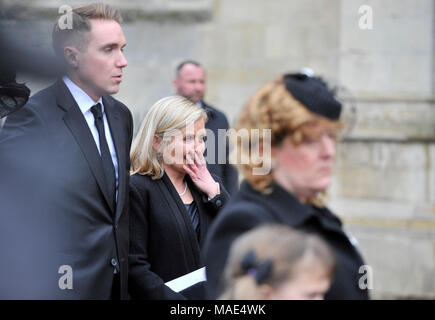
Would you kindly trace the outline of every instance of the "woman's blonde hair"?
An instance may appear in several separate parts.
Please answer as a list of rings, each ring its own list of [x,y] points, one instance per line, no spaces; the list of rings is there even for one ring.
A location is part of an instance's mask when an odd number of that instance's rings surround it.
[[[185,127],[192,124],[202,117],[207,122],[207,115],[204,110],[187,99],[180,96],[170,96],[161,99],[152,106],[145,117],[138,132],[133,142],[130,155],[131,165],[131,174],[149,175],[154,179],[158,179],[162,177],[164,173],[162,162],[161,152],[156,151],[153,147],[154,136],[158,136],[163,143],[163,149],[170,138],[176,134]]]
[[[298,273],[301,261],[307,261],[311,264],[322,267],[326,276],[332,279],[336,266],[334,255],[328,245],[320,237],[301,232],[284,225],[276,224],[266,224],[255,228],[239,236],[232,244],[224,271],[220,299],[245,300],[256,300],[264,298],[258,287],[262,284],[267,284],[276,289],[285,282],[290,280]],[[247,264],[245,260],[255,258],[255,263]]]
[[[269,187],[273,178],[272,171],[262,175],[254,174],[254,168],[261,168],[265,163],[254,162],[251,156],[253,148],[258,148],[258,145],[253,145],[256,140],[251,138],[252,129],[259,129],[259,144],[271,143],[270,147],[278,146],[288,135],[296,146],[301,143],[312,134],[310,131],[312,125],[319,122],[338,130],[341,125],[339,121],[334,121],[316,114],[312,112],[300,102],[294,98],[286,88],[284,78],[282,77],[265,84],[253,94],[244,107],[236,123],[235,128],[236,132],[244,128],[249,135],[249,139],[245,139],[248,143],[233,139],[232,143],[236,146],[232,155],[233,159],[240,153],[243,159],[249,159],[248,163],[244,162],[238,164],[238,168],[253,188],[261,192],[266,193],[271,191]],[[270,141],[263,141],[263,130],[271,130],[271,137]],[[263,161],[270,161],[270,156],[266,158],[263,154]],[[233,163],[239,163],[235,159]],[[259,148],[264,150],[268,148]]]

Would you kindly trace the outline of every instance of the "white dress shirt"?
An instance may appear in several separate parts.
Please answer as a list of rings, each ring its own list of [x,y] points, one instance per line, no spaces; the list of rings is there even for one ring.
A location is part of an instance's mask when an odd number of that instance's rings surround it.
[[[116,201],[118,198],[118,163],[115,149],[113,141],[107,119],[106,115],[104,111],[104,105],[101,98],[97,101],[93,101],[93,99],[89,97],[89,95],[73,82],[65,75],[62,79],[74,98],[80,109],[86,121],[91,132],[97,147],[98,151],[101,155],[98,130],[95,124],[95,120],[93,115],[90,109],[96,104],[100,103],[102,107],[105,135],[106,139],[110,152],[113,164],[115,169],[116,183]]]

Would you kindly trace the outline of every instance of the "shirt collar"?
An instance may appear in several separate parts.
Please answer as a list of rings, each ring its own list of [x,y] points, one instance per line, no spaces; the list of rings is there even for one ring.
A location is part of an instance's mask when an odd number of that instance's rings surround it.
[[[196,103],[196,104],[201,107],[206,111],[209,120],[210,119],[215,117],[215,113],[213,109],[205,103],[202,101],[200,101]]]
[[[73,97],[78,105],[82,113],[84,114],[88,111],[89,111],[91,107],[98,103],[100,103],[102,107],[102,111],[104,112],[104,106],[102,102],[102,98],[95,102],[87,93],[72,81],[69,77],[65,76],[61,78],[71,93]]]

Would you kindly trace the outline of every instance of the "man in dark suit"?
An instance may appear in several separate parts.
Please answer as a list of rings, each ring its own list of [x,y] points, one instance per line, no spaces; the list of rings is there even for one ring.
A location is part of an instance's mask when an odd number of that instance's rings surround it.
[[[128,247],[129,243],[128,194],[130,161],[129,155],[133,129],[132,116],[127,107],[109,95],[118,92],[122,76],[122,69],[128,65],[123,53],[126,42],[120,25],[121,19],[119,10],[102,4],[92,4],[73,8],[71,28],[65,27],[58,21],[53,28],[53,45],[57,55],[65,62],[65,75],[54,84],[32,96],[25,106],[8,117],[0,136],[0,166],[3,172],[0,188],[3,206],[0,222],[0,238],[2,257],[0,298],[58,299],[127,299]]]
[[[179,64],[176,70],[176,76],[173,83],[178,95],[182,96],[190,100],[205,109],[208,116],[208,120],[205,126],[207,130],[207,139],[214,138],[214,141],[207,140],[207,149],[205,155],[210,173],[217,175],[222,181],[229,194],[234,194],[238,189],[238,175],[237,171],[229,162],[228,152],[229,152],[228,140],[223,130],[219,135],[219,129],[228,130],[229,126],[227,118],[222,112],[203,101],[206,87],[206,76],[205,69],[197,62],[190,59]],[[214,146],[214,152],[210,152],[209,145]]]

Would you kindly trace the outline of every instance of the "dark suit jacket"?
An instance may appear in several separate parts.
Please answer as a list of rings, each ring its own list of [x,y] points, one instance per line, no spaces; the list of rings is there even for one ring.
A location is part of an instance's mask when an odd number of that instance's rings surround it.
[[[6,207],[9,211],[2,218],[1,224],[14,228],[20,237],[9,233],[11,240],[17,240],[14,248],[7,251],[11,258],[7,270],[19,270],[26,264],[30,274],[20,273],[18,278],[25,276],[27,284],[12,279],[6,280],[14,290],[16,298],[47,299],[110,299],[114,269],[120,271],[120,298],[127,298],[127,287],[129,231],[128,226],[129,151],[132,139],[133,125],[131,114],[127,107],[110,96],[103,96],[104,107],[117,155],[119,170],[118,200],[116,208],[110,208],[101,159],[97,147],[84,117],[63,81],[59,81],[34,95],[25,106],[8,118],[0,136],[0,163],[7,168],[6,179],[2,179],[0,190],[7,193]],[[60,289],[63,274],[59,268],[64,265],[71,266],[73,288]]]
[[[240,191],[227,205],[215,221],[210,230],[205,245],[205,253],[207,276],[207,282],[209,297],[214,298],[220,294],[221,276],[224,269],[230,247],[236,237],[249,230],[266,223],[275,223],[284,224],[299,230],[316,234],[323,238],[334,252],[337,264],[337,268],[334,279],[324,299],[368,299],[367,290],[362,290],[358,288],[359,278],[363,275],[359,274],[359,269],[364,263],[356,247],[352,245],[342,228],[342,222],[326,208],[320,209],[300,203],[295,197],[276,184],[272,184],[273,192],[268,195],[261,194],[244,181],[241,185]]]
[[[171,290],[164,283],[203,267],[203,260],[201,254],[201,248],[211,223],[219,211],[229,198],[225,188],[221,188],[221,193],[209,201],[206,196],[196,188],[187,174],[186,179],[198,209],[200,230],[198,238],[182,201],[166,173],[161,179],[152,180],[150,176],[135,174],[130,179],[130,250],[129,258],[130,270],[129,288],[132,299],[184,299],[184,296]],[[215,175],[215,180],[220,181]]]
[[[206,129],[213,131],[215,138],[214,149],[215,147],[214,157],[209,156],[207,159],[207,166],[210,172],[211,173],[216,175],[220,178],[229,194],[234,194],[238,189],[238,173],[235,167],[229,163],[228,155],[229,151],[228,139],[226,137],[222,137],[218,143],[218,129],[223,129],[228,130],[229,126],[227,118],[222,112],[208,104],[202,102],[203,107],[208,116],[208,120],[205,125]],[[224,154],[219,153],[218,150],[225,150]],[[210,158],[214,158],[214,161],[210,161]],[[207,157],[207,149],[205,155]],[[223,164],[219,164],[220,161]]]

